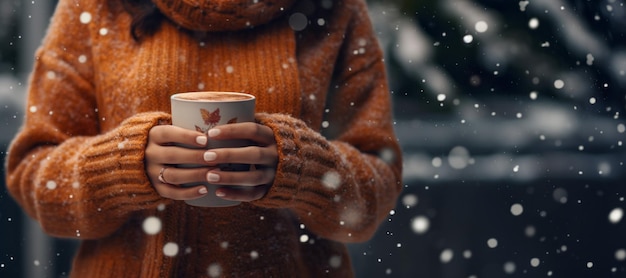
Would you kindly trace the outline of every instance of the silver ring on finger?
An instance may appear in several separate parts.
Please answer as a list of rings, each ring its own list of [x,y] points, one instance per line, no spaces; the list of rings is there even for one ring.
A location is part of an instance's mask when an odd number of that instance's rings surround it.
[[[169,167],[163,166],[165,167],[162,167],[159,173],[158,178],[159,181],[165,184],[171,184],[167,182],[164,177],[164,171]]]

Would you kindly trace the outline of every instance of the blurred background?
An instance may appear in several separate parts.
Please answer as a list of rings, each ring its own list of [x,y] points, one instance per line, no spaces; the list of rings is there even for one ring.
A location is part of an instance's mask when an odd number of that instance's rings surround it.
[[[397,133],[404,152],[404,191],[396,206],[371,242],[350,245],[356,277],[626,277],[626,222],[623,218],[626,193],[625,149],[626,129],[626,10],[623,0],[541,0],[519,1],[478,0],[369,0],[370,14],[385,53],[395,111]],[[0,154],[3,164],[7,146],[22,122],[26,84],[35,49],[40,43],[56,1],[0,0]],[[0,195],[0,277],[66,277],[76,242],[46,237],[7,194],[3,185]]]

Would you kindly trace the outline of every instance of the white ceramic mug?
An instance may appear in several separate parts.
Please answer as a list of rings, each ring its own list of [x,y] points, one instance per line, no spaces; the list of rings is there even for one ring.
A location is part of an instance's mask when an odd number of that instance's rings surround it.
[[[205,133],[210,129],[219,125],[242,122],[254,122],[255,101],[255,97],[249,94],[233,92],[191,92],[175,94],[171,96],[171,105],[172,125]],[[204,196],[198,199],[184,201],[192,206],[208,207],[220,207],[233,206],[239,204],[240,202],[225,200],[216,196],[214,191],[221,186],[205,183],[201,183],[206,186],[209,192]],[[231,148],[249,146],[250,142],[246,140],[210,140],[209,138],[206,149],[223,148]],[[219,166],[222,171],[245,171],[250,169],[250,165],[238,164],[230,164],[226,165],[220,164]],[[184,165],[180,167],[198,167],[202,165]],[[198,184],[186,184],[185,186],[194,186]]]

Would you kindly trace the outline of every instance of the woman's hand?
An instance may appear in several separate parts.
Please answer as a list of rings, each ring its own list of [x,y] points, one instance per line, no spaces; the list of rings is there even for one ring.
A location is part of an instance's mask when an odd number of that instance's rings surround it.
[[[196,183],[206,181],[206,174],[210,167],[192,168],[176,168],[178,164],[191,164],[204,165],[203,153],[207,150],[204,149],[208,140],[206,134],[170,125],[159,125],[153,127],[149,132],[145,155],[146,172],[151,182],[158,193],[163,197],[178,200],[186,200],[197,199],[207,193],[206,187],[201,185],[193,187],[183,187],[179,184],[192,183]],[[186,148],[179,145],[185,145],[194,147],[200,149]]]
[[[205,182],[224,186],[216,191],[216,195],[224,199],[248,202],[262,198],[267,192],[275,176],[277,160],[277,153],[276,144],[272,130],[268,127],[258,124],[249,122],[224,125],[209,130],[208,135],[194,131],[168,125],[155,126],[150,131],[145,155],[147,175],[157,191],[162,197],[178,200],[189,200],[201,197],[207,193],[205,186],[183,187],[180,184]],[[208,140],[229,140],[231,139],[243,139],[253,141],[253,146],[238,148],[204,149]],[[237,163],[254,165],[250,171],[236,172],[222,171],[216,166],[223,163]],[[194,164],[207,166],[196,168],[179,168],[178,164]],[[245,186],[244,190],[228,186],[228,185]],[[194,148],[186,148],[179,145],[186,145]]]
[[[208,131],[209,140],[222,140],[243,139],[248,140],[253,142],[252,146],[236,148],[211,149],[204,153],[204,157],[208,162],[216,164],[228,163],[251,164],[250,171],[222,171],[218,168],[214,168],[209,171],[207,175],[207,181],[212,184],[221,185],[225,185],[216,191],[216,195],[224,199],[247,202],[257,200],[261,198],[266,194],[274,180],[278,158],[277,146],[273,132],[269,127],[251,122],[246,122],[218,126]],[[243,189],[239,189],[227,186],[229,185],[244,186],[249,188]]]

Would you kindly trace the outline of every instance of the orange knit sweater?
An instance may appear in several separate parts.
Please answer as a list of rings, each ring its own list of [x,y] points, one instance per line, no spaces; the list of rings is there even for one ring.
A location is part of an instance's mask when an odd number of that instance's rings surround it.
[[[24,126],[11,144],[7,164],[7,185],[10,193],[30,216],[37,220],[49,235],[82,240],[74,260],[71,276],[80,277],[352,277],[351,264],[344,243],[368,240],[393,207],[401,189],[401,154],[393,130],[390,100],[382,57],[363,0],[321,1],[266,1],[248,6],[227,3],[251,1],[154,1],[168,18],[156,33],[137,43],[130,36],[130,17],[116,0],[60,0],[47,34],[36,56],[36,64],[30,80]],[[275,180],[267,195],[260,200],[226,208],[200,208],[160,197],[150,183],[144,169],[144,154],[148,132],[153,125],[170,123],[169,96],[174,93],[200,90],[243,91],[257,96],[257,121],[272,128],[277,142],[279,158]]]

